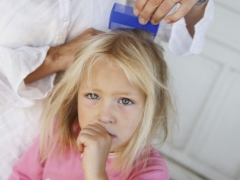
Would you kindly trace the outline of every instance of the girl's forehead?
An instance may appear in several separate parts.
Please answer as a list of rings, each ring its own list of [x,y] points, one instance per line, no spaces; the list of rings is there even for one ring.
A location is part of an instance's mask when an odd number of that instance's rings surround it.
[[[139,89],[137,86],[130,82],[128,77],[123,69],[115,62],[106,60],[102,59],[104,60],[97,61],[96,63],[89,64],[89,65],[86,69],[84,74],[82,78],[82,81],[80,85],[81,86],[85,88],[91,88],[91,89],[95,87],[102,88],[109,88],[122,90],[127,91],[139,91]]]
[[[114,68],[120,68],[120,67],[117,62],[118,61],[116,61],[112,58],[108,56],[99,56],[101,57],[97,57],[94,61],[90,61],[88,66],[92,67],[90,68],[94,70],[100,68],[100,67],[103,68],[113,69]]]
[[[82,78],[82,82],[88,82],[89,84],[89,81],[95,84],[100,81],[101,83],[109,81],[110,84],[110,80],[116,81],[119,83],[125,82],[126,83],[130,83],[127,78],[125,73],[123,70],[117,63],[108,61],[106,60],[102,60],[100,61],[95,62],[97,63],[88,64],[90,65],[86,68]]]
[[[109,74],[114,72],[119,73],[121,71],[123,72],[122,68],[115,62],[110,60],[106,57],[102,57],[95,60],[88,62],[85,68],[84,67],[83,77],[85,80],[93,77],[103,72],[109,73]]]
[[[120,60],[113,57],[107,55],[103,55],[103,56],[96,57],[88,62],[85,67],[81,79],[80,85],[81,87],[84,83],[85,85],[84,86],[92,87],[98,79],[104,78],[106,80],[114,79],[118,85],[119,83],[124,81],[125,86],[130,86],[137,89],[142,91],[145,95],[146,91],[142,88],[142,81],[139,74],[143,74],[139,68],[134,68],[135,66],[130,64],[130,61],[128,65],[128,60],[120,59]],[[101,78],[100,77],[101,74]]]

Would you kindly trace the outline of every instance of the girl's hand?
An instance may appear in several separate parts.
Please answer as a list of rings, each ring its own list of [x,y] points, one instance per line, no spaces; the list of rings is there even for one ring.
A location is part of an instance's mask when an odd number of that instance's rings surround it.
[[[79,150],[82,154],[82,166],[84,173],[85,179],[95,180],[96,179],[108,179],[106,173],[105,169],[106,167],[106,163],[111,146],[112,142],[112,138],[111,137],[105,129],[100,125],[96,123],[94,124],[90,124],[83,128],[79,134],[77,139],[77,143]]]

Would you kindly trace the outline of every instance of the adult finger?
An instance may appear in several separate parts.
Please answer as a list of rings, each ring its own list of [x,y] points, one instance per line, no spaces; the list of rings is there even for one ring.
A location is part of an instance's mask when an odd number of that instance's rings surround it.
[[[148,22],[154,13],[155,11],[158,7],[163,1],[164,0],[148,0],[145,4],[145,5],[141,11],[139,11],[139,23],[144,25],[145,24]]]
[[[137,17],[143,9],[146,4],[148,0],[137,0],[134,7],[134,13]]]
[[[173,23],[179,20],[187,14],[192,8],[196,3],[199,0],[183,0],[181,3],[180,7],[177,10],[177,11],[170,15],[165,18],[166,23]]]
[[[154,24],[158,24],[166,15],[176,4],[173,0],[164,0],[156,10],[151,19],[151,23]]]

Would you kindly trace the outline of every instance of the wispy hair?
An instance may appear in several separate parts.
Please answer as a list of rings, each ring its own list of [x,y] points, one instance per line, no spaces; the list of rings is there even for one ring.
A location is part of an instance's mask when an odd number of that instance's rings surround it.
[[[149,155],[149,148],[153,139],[157,134],[161,144],[165,141],[169,132],[169,116],[174,109],[168,84],[169,82],[168,68],[163,56],[163,51],[162,47],[151,40],[151,36],[147,32],[139,30],[118,30],[94,36],[78,45],[79,49],[74,62],[64,74],[62,78],[55,86],[47,99],[42,119],[40,142],[40,157],[42,161],[46,160],[51,153],[58,147],[59,154],[64,153],[67,147],[76,148],[76,135],[72,129],[77,117],[77,98],[78,90],[82,80],[85,71],[91,72],[91,67],[94,66],[95,62],[107,60],[115,63],[121,67],[126,75],[130,83],[140,89],[146,96],[145,106],[142,119],[137,128],[133,136],[126,146],[118,152],[113,164],[113,169],[117,169],[126,174],[130,168],[139,158],[146,159]]]

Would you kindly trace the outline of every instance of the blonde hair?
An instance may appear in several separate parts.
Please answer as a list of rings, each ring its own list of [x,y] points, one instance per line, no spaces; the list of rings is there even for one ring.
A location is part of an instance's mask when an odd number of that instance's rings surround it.
[[[169,113],[173,108],[168,86],[168,74],[167,65],[163,57],[163,49],[157,44],[152,41],[150,35],[144,31],[136,30],[118,30],[94,36],[78,45],[80,46],[74,62],[65,73],[61,80],[54,87],[47,101],[43,115],[41,136],[40,137],[40,157],[42,161],[46,160],[56,147],[58,147],[59,152],[63,153],[68,146],[76,149],[76,136],[73,131],[73,125],[77,117],[77,94],[82,78],[84,72],[90,64],[100,60],[106,59],[117,64],[122,68],[130,82],[145,93],[146,99],[144,112],[142,120],[139,125],[133,136],[127,145],[118,155],[114,161],[114,169],[120,169],[120,172],[127,173],[131,166],[140,158],[149,156],[148,150],[155,135],[160,133],[162,136],[161,142],[165,141],[168,135],[168,123]]]

